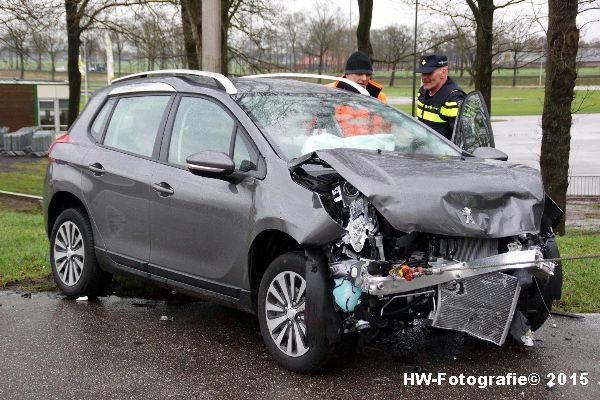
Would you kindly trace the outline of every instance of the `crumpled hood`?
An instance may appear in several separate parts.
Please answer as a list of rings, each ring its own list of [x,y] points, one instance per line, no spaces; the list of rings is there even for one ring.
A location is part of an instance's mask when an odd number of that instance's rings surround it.
[[[456,236],[497,238],[527,233],[539,233],[544,204],[544,192],[540,173],[533,168],[507,162],[476,159],[461,160],[457,158],[443,159],[423,155],[348,149],[321,150],[293,161],[289,167],[292,171],[307,164],[319,164],[319,159],[333,168],[337,173],[363,193],[394,228],[407,233],[414,231]]]

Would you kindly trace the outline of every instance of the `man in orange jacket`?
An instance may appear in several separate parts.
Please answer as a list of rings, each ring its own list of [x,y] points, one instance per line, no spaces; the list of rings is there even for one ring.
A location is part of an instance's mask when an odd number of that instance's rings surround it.
[[[376,98],[383,102],[387,103],[387,96],[382,91],[383,86],[371,79],[373,74],[373,67],[368,55],[362,52],[358,51],[350,55],[350,56],[347,60],[343,76],[342,77],[353,81],[362,86],[369,92],[371,96]],[[349,90],[349,88],[347,84],[339,81],[336,81],[325,86]]]

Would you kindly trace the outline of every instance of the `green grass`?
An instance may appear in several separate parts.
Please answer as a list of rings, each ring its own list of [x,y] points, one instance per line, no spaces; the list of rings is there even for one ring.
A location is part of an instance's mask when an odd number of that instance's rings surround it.
[[[43,189],[43,181],[47,165],[49,161],[45,158],[31,162],[17,162],[7,168],[0,170],[0,190],[5,191],[41,196]]]
[[[537,88],[508,88],[503,87],[492,89],[492,116],[533,115],[541,115],[543,110],[544,90]],[[600,112],[600,91],[576,91],[575,99],[573,103],[573,110],[579,113],[596,113]],[[391,88],[384,88],[384,92],[389,96],[397,96],[412,97],[412,92],[410,87],[395,87]],[[395,105],[405,112],[410,113],[411,108],[410,104]],[[473,88],[463,88],[468,92]]]
[[[566,261],[563,262],[563,278],[564,280],[561,300],[556,303],[556,308],[566,311],[573,312],[600,312],[600,257],[595,259]],[[600,234],[591,234],[584,232],[571,232],[557,240],[562,257],[588,255],[600,253]]]
[[[49,244],[43,228],[43,219],[39,205],[18,208],[6,206],[7,201],[3,198],[0,204],[0,288],[9,285],[17,285],[30,288],[45,290],[55,287],[49,279],[51,272],[50,265],[46,258],[49,253]]]

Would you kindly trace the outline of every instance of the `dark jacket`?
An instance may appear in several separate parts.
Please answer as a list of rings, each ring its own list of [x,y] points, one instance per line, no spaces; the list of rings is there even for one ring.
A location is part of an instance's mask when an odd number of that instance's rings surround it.
[[[419,95],[417,101],[416,117],[420,120],[451,141],[455,120],[458,114],[459,108],[466,95],[464,91],[449,77],[444,85],[432,96],[422,86],[419,90]]]

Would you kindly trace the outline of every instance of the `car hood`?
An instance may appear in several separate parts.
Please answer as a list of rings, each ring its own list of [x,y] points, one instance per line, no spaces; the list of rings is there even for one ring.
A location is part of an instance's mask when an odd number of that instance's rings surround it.
[[[506,162],[480,159],[440,158],[423,155],[348,149],[318,150],[290,162],[291,175],[298,183],[315,191],[324,187],[324,180],[333,184],[331,174],[318,173],[314,166],[329,167],[359,190],[394,228],[407,233],[415,231],[455,236],[482,237],[494,238],[539,232],[544,205],[544,192],[540,173],[533,168]]]

